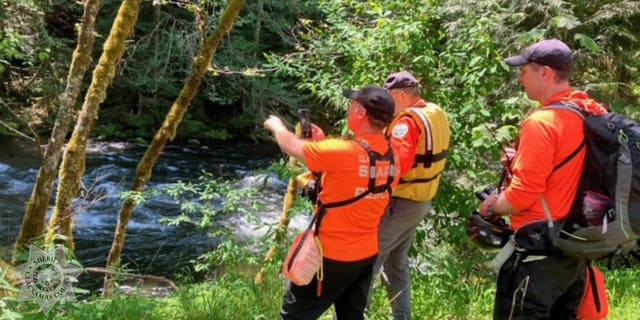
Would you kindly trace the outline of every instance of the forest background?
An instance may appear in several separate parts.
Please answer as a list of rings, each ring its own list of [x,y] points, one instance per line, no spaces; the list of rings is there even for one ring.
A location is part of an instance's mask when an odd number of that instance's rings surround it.
[[[220,45],[203,82],[178,129],[174,143],[211,145],[240,141],[272,143],[261,124],[270,113],[286,116],[293,125],[298,107],[311,108],[313,121],[337,136],[345,131],[342,119],[348,103],[341,95],[343,89],[382,83],[389,73],[408,69],[421,80],[423,97],[440,105],[447,111],[452,125],[453,145],[434,213],[420,229],[413,255],[415,313],[419,319],[485,319],[490,314],[493,285],[489,272],[481,264],[491,256],[470,245],[464,230],[465,219],[477,204],[472,192],[497,181],[497,163],[503,146],[517,136],[517,125],[533,104],[524,97],[517,82],[517,72],[507,67],[501,59],[542,38],[558,37],[575,49],[577,65],[573,78],[573,85],[634,119],[640,120],[640,58],[640,1],[450,1],[338,1],[326,0],[304,1],[248,0],[231,30]],[[99,112],[92,139],[149,143],[192,70],[201,37],[194,8],[205,6],[213,24],[217,24],[228,1],[142,1],[139,18]],[[0,139],[30,139],[40,146],[52,130],[76,40],[77,27],[83,12],[81,3],[67,0],[0,0]],[[252,285],[251,273],[258,265],[263,251],[250,251],[235,243],[210,261],[228,271],[206,283],[191,284],[164,303],[143,297],[120,297],[96,301],[59,312],[55,317],[110,318],[109,313],[122,312],[122,317],[246,318],[273,318],[279,307],[282,288],[277,262],[270,264],[264,286]],[[640,307],[639,271],[616,262],[606,269],[612,298],[612,319],[632,319]],[[104,0],[96,20],[92,70],[99,57],[121,1]],[[388,309],[382,293],[377,295],[371,318],[388,318]],[[5,314],[29,315],[30,310],[11,309],[16,306],[9,300],[0,304]],[[92,80],[88,72],[82,86],[83,94]],[[428,272],[420,267],[429,262]]]

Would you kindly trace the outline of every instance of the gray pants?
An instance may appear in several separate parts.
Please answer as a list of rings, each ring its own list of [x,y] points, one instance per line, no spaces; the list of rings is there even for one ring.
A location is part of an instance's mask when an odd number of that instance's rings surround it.
[[[381,220],[379,227],[379,255],[373,269],[374,278],[381,270],[381,277],[391,303],[393,320],[411,319],[411,286],[408,253],[414,241],[417,227],[431,209],[431,201],[419,202],[393,197],[388,209]],[[370,302],[373,290],[370,290],[369,297]]]

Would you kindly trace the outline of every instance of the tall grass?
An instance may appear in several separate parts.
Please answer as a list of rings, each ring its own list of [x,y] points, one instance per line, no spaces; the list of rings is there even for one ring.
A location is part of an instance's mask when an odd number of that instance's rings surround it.
[[[606,281],[609,297],[609,302],[611,307],[610,312],[609,319],[640,319],[640,267],[637,266],[633,269],[615,270],[605,271]]]
[[[59,304],[46,316],[37,310],[37,305],[31,302],[5,301],[5,305],[0,310],[17,310],[23,319],[66,319],[89,320],[133,319],[137,320],[174,319],[183,320],[214,319],[278,319],[285,281],[280,274],[280,266],[274,264],[268,268],[264,281],[261,285],[257,286],[253,283],[253,269],[231,270],[217,278],[201,283],[183,284],[180,290],[165,298],[117,295],[112,299],[91,298],[90,301]],[[412,285],[413,295],[413,310],[415,319],[465,319],[474,320],[491,319],[495,289],[493,277],[484,270],[473,276],[452,259],[448,261],[440,261],[438,266],[447,266],[446,271],[435,271],[424,272],[414,269]],[[624,320],[637,320],[640,307],[640,269],[605,270],[611,308],[609,319]],[[377,280],[372,307],[366,318],[375,320],[390,319],[390,307],[384,291]],[[332,310],[328,310],[320,319],[324,320],[332,319]],[[0,314],[0,319],[7,319],[8,314]]]
[[[215,280],[183,286],[180,291],[166,298],[151,298],[139,296],[117,296],[110,300],[96,298],[84,303],[67,303],[61,306],[48,317],[38,313],[25,314],[25,319],[67,319],[88,320],[133,319],[137,320],[166,319],[190,320],[209,319],[278,319],[285,280],[279,275],[279,267],[270,267],[263,283],[259,286],[253,285],[253,274],[228,273]],[[455,280],[456,268],[453,264],[451,273],[421,274],[415,271],[412,285],[413,293],[413,310],[415,319],[457,319],[474,320],[491,319],[495,284],[490,276]],[[628,269],[624,270],[605,271],[611,307],[609,319],[624,320],[637,320],[640,307],[640,270]],[[390,319],[390,309],[386,294],[377,282],[372,308],[367,315],[368,319],[379,320]],[[328,310],[320,319],[324,320],[332,319],[332,310]]]

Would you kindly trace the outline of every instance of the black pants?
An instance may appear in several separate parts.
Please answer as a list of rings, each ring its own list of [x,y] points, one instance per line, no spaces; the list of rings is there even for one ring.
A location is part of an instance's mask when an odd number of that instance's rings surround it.
[[[372,280],[372,269],[377,255],[360,261],[350,262],[341,262],[323,258],[324,278],[322,285],[322,293],[320,297],[317,296],[317,282],[315,278],[310,284],[303,286],[298,286],[288,282],[285,291],[280,319],[303,320],[317,319],[334,303],[338,320],[352,319],[357,320],[364,319],[364,315],[369,287]]]
[[[560,320],[577,319],[576,310],[579,305],[585,289],[585,273],[586,263],[585,259],[569,257],[560,255],[550,256],[542,260],[523,262],[525,257],[518,253],[514,253],[501,268],[497,282],[497,289],[494,310],[494,320],[511,319],[555,319]]]

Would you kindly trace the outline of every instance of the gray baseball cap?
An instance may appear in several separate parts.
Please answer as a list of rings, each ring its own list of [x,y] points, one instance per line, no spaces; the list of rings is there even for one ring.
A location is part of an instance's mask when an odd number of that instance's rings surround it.
[[[410,73],[406,71],[400,71],[402,72],[395,73],[388,76],[383,87],[384,89],[389,90],[394,89],[405,88],[418,87],[419,84],[415,77]]]
[[[573,54],[570,48],[563,42],[557,39],[549,39],[547,40],[543,40],[528,47],[518,55],[509,57],[504,60],[509,66],[516,67],[534,62],[543,65],[548,66],[556,70],[563,71],[571,71],[573,67]]]

